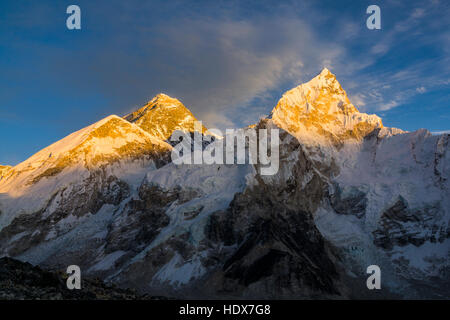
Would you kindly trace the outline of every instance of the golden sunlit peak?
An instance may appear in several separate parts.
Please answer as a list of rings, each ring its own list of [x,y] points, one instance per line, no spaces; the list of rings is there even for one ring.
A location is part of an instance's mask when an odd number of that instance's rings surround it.
[[[166,103],[166,102],[170,103],[179,102],[179,100],[175,98],[169,96],[169,95],[162,93],[158,93],[154,98],[149,101],[149,104],[157,102],[162,103]]]
[[[190,111],[177,99],[162,93],[158,93],[148,104],[136,111],[125,116],[124,119],[135,124],[148,133],[164,141],[170,138],[172,134],[175,130],[182,130],[188,132],[195,132],[194,124],[196,119]],[[206,133],[207,129],[204,126],[201,131]]]
[[[314,144],[318,143],[338,145],[349,139],[353,139],[360,140],[376,128],[382,128],[382,124],[381,119],[377,116],[360,113],[350,101],[345,91],[341,86],[335,76],[325,67],[319,75],[308,82],[300,85],[284,93],[272,113],[272,120],[279,126],[306,143]]]
[[[164,93],[159,93],[153,98],[155,99],[159,99],[163,98],[161,99],[167,98],[174,99],[168,95]]]
[[[324,67],[319,75],[320,77],[324,77],[325,75],[325,77],[330,76],[335,77],[335,76],[328,68]]]

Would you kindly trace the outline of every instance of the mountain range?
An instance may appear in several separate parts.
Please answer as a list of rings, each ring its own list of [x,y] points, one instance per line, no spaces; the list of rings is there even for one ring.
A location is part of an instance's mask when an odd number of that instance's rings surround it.
[[[326,68],[315,78],[284,93],[268,118],[260,119],[252,128],[280,131],[280,169],[274,176],[259,175],[258,164],[175,165],[169,156],[173,147],[170,138],[176,130],[194,133],[195,116],[178,100],[161,93],[138,110],[123,117],[112,115],[74,133],[51,145],[14,167],[0,165],[0,256],[12,257],[51,270],[63,270],[69,265],[79,265],[84,275],[146,294],[190,298],[280,298],[319,299],[402,298],[435,299],[450,298],[450,155],[449,134],[433,135],[425,129],[409,132],[384,126],[380,117],[359,112],[333,74]],[[377,264],[382,271],[381,290],[368,290],[366,268]],[[208,128],[202,127],[202,135],[210,135]]]

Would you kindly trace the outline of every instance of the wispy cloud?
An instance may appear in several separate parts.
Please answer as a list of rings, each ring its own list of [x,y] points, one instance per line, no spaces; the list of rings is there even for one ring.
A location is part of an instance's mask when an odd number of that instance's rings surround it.
[[[416,91],[421,94],[425,93],[426,92],[426,88],[422,86],[417,88],[416,87]]]
[[[364,107],[366,104],[365,99],[366,101],[367,97],[365,94],[361,93],[357,93],[357,94],[349,96],[350,101],[361,111],[365,111]]]
[[[381,104],[378,110],[382,111],[386,111],[392,109],[396,107],[401,104],[397,101],[393,100],[386,103]]]
[[[106,95],[112,95],[116,111],[124,113],[137,103],[136,97],[141,97],[142,103],[158,92],[163,92],[181,99],[199,119],[204,119],[206,125],[229,124],[231,120],[236,127],[244,124],[242,119],[254,117],[253,121],[262,113],[268,113],[274,106],[273,96],[263,105],[268,93],[274,91],[279,98],[282,93],[281,88],[287,89],[308,80],[326,66],[332,68],[339,65],[339,61],[344,61],[345,51],[341,45],[322,40],[311,25],[304,18],[291,14],[288,10],[267,20],[267,13],[243,19],[225,14],[213,17],[193,13],[185,17],[178,17],[156,25],[130,25],[135,38],[131,39],[118,29],[114,39],[100,40],[102,49],[80,56],[78,52],[65,52],[64,58],[59,57],[49,60],[50,68],[60,78],[72,85],[83,86],[88,82]],[[135,47],[135,51],[123,51],[115,49]],[[63,71],[72,77],[62,77],[59,73]],[[244,111],[246,117],[238,116],[238,111]],[[218,121],[218,115],[224,117],[223,121]],[[261,102],[254,106],[255,99]]]
[[[450,134],[450,130],[445,130],[441,131],[435,131],[431,132],[432,134],[437,135],[446,134]]]

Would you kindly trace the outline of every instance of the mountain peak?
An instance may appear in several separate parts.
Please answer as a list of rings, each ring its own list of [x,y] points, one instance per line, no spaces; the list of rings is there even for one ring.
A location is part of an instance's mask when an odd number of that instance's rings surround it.
[[[369,115],[359,112],[356,108],[350,101],[346,93],[334,75],[325,67],[319,75],[308,82],[300,85],[284,93],[277,105],[272,112],[272,118],[277,125],[286,130],[295,136],[314,143],[331,142],[336,145],[349,138],[354,138],[359,139],[375,129],[382,127],[381,119],[375,115]]]
[[[182,104],[179,100],[168,95],[163,93],[159,93],[149,101],[148,104],[156,103],[157,102],[159,106],[172,105],[182,106]]]
[[[139,126],[145,131],[158,138],[164,141],[169,139],[173,132],[177,130],[180,130],[188,132],[194,132],[194,122],[197,120],[188,108],[187,108],[177,99],[169,96],[163,93],[159,93],[145,105],[136,111],[124,116],[124,119]],[[202,129],[202,133],[208,132],[204,126]]]
[[[165,97],[169,98],[173,99],[173,98],[166,94],[161,92],[162,93],[158,93],[154,98],[167,98]]]
[[[328,68],[324,67],[319,75],[320,76],[325,76],[330,75],[334,76],[334,74],[332,74]]]

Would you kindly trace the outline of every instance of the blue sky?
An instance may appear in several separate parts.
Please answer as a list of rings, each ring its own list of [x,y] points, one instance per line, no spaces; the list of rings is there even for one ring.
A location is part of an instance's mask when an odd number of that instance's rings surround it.
[[[410,130],[426,128],[432,131],[450,130],[450,2],[442,0],[418,1],[315,1],[128,1],[100,0],[44,1],[2,0],[0,8],[0,164],[17,164],[53,142],[110,114],[124,115],[144,104],[160,91],[178,98],[209,127],[238,127],[252,123],[270,112],[283,92],[308,80],[327,67],[335,74],[352,101],[361,111],[379,114],[385,125]],[[71,31],[66,28],[66,7],[72,4],[81,6],[82,30]],[[367,30],[366,25],[366,9],[371,3],[381,6],[382,30]]]

